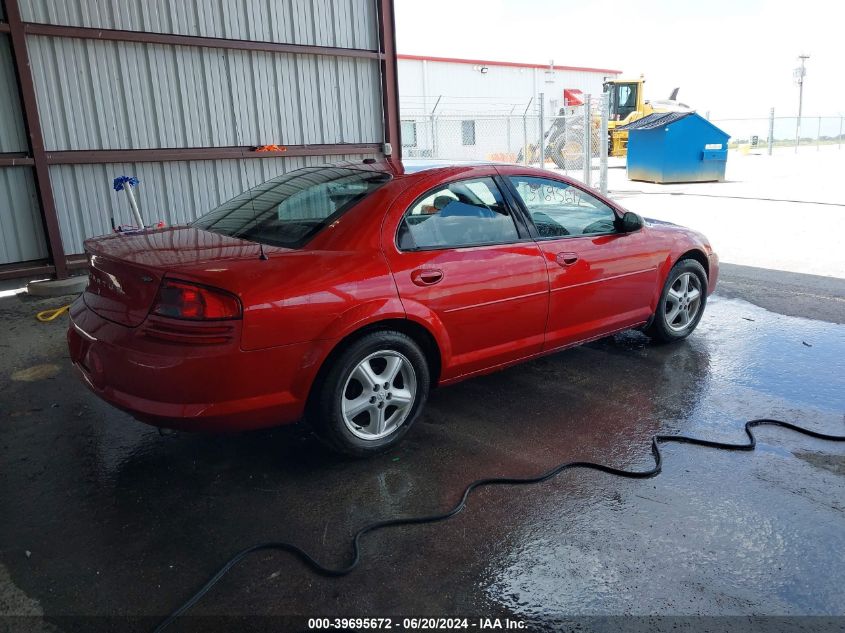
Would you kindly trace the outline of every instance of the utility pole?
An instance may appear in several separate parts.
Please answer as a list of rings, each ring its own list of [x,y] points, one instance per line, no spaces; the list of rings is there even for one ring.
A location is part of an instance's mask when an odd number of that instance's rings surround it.
[[[794,70],[794,76],[798,83],[799,89],[799,98],[798,115],[796,125],[796,142],[795,151],[797,154],[800,143],[800,134],[803,99],[803,88],[804,78],[806,74],[805,63],[810,56],[802,53],[799,57],[802,65]]]

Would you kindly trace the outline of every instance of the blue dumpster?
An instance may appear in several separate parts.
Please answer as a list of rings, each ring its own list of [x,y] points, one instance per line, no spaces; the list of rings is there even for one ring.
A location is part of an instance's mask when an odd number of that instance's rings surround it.
[[[629,132],[627,147],[627,179],[661,183],[724,181],[727,157],[727,144],[729,135],[695,112],[671,112],[667,113],[654,113],[620,128]]]

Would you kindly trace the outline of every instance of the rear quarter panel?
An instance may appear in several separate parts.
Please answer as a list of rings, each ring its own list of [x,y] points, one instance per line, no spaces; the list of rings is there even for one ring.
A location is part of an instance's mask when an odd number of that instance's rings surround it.
[[[236,294],[241,300],[244,312],[241,346],[246,351],[313,341],[323,341],[343,337],[351,330],[379,317],[386,318],[404,317],[404,312],[397,311],[398,299],[397,292],[381,249],[379,232],[385,212],[395,193],[395,183],[390,182],[327,226],[301,249],[282,252],[267,249],[268,260],[256,258],[246,261],[221,261],[212,266],[185,267],[170,272],[171,276],[218,286]]]
[[[385,318],[404,315],[401,311],[397,314],[393,301],[398,305],[398,297],[394,283],[381,253],[377,251],[362,252],[352,251],[313,251],[286,255],[277,265],[271,264],[266,271],[241,293],[244,309],[244,322],[242,344],[243,349],[257,349],[308,341],[341,338],[352,328],[366,322],[375,314],[386,314]]]

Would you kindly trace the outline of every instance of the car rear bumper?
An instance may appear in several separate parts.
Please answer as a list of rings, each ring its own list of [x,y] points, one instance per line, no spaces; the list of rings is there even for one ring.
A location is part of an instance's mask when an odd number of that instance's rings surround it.
[[[156,340],[145,333],[144,327],[132,328],[113,323],[91,311],[81,298],[72,305],[67,336],[71,359],[85,383],[99,397],[145,423],[163,427],[203,431],[237,431],[293,423],[302,417],[309,389],[318,368],[317,360],[322,358],[311,343],[288,345],[263,350],[243,351],[238,345],[239,333],[223,344],[183,344]]]

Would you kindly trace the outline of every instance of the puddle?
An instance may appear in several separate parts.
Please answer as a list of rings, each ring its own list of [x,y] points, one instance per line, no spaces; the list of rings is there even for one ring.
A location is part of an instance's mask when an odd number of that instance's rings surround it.
[[[689,339],[692,345],[706,343],[710,358],[710,379],[736,386],[744,386],[781,399],[838,412],[845,410],[845,326],[773,313],[738,299],[722,299],[717,296],[711,299],[699,328]]]
[[[58,374],[60,370],[60,366],[53,364],[41,364],[13,372],[11,376],[11,380],[19,382],[33,382],[52,378]]]

